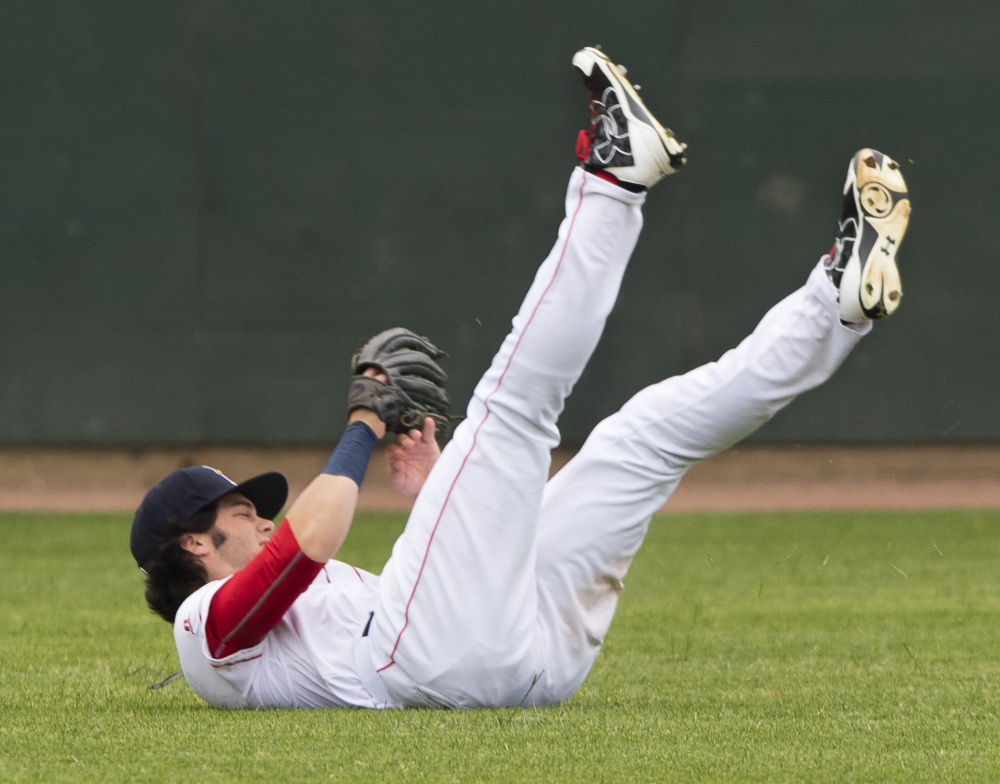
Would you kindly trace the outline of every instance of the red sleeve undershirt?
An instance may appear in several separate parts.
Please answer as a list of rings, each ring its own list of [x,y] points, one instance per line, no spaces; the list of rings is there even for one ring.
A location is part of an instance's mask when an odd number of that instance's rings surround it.
[[[286,519],[261,551],[218,590],[212,599],[205,627],[208,646],[213,658],[220,659],[258,644],[277,624],[302,592],[306,590],[326,564],[314,562],[302,552]]]

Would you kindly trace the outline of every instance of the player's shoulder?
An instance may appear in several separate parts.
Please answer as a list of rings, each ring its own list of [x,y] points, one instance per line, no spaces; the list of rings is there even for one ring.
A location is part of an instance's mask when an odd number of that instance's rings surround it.
[[[210,603],[215,594],[229,578],[209,582],[192,592],[181,604],[175,616],[174,625],[175,637],[181,634],[198,636],[202,633],[204,621],[207,617]]]

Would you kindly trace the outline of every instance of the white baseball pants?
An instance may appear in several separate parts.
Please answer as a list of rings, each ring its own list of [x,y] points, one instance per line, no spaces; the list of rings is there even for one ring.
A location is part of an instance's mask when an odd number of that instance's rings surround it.
[[[870,326],[854,331],[839,324],[835,290],[818,266],[804,286],[774,307],[745,341],[715,362],[642,390],[617,413],[599,424],[576,457],[547,483],[551,450],[559,444],[557,417],[599,340],[641,228],[644,194],[633,194],[577,168],[570,179],[564,219],[555,246],[538,271],[505,341],[475,390],[467,414],[428,479],[382,573],[370,644],[372,662],[394,704],[455,708],[552,704],[569,698],[580,686],[597,656],[610,623],[627,569],[643,540],[650,521],[691,466],[740,441],[798,395],[827,380]]]

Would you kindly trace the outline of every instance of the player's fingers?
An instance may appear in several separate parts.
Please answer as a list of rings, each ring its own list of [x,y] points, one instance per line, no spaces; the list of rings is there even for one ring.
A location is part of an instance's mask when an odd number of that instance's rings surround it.
[[[436,427],[436,423],[433,417],[429,416],[425,419],[422,436],[424,442],[430,442],[434,440]]]
[[[388,376],[384,373],[374,368],[366,368],[362,375],[369,376],[373,377],[382,382],[388,384],[389,382]]]
[[[392,444],[386,451],[385,457],[388,468],[393,472],[398,470],[405,462],[405,458],[403,452],[399,448]]]

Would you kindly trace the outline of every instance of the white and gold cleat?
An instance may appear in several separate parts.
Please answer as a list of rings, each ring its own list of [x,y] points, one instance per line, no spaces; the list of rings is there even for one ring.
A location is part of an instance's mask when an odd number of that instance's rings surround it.
[[[845,323],[855,323],[889,316],[898,308],[902,294],[900,275],[896,263],[896,254],[907,228],[910,214],[910,202],[906,185],[898,164],[886,155],[866,147],[852,157],[844,189],[844,202],[838,235],[826,266],[828,275],[839,291],[839,307],[841,318]]]

